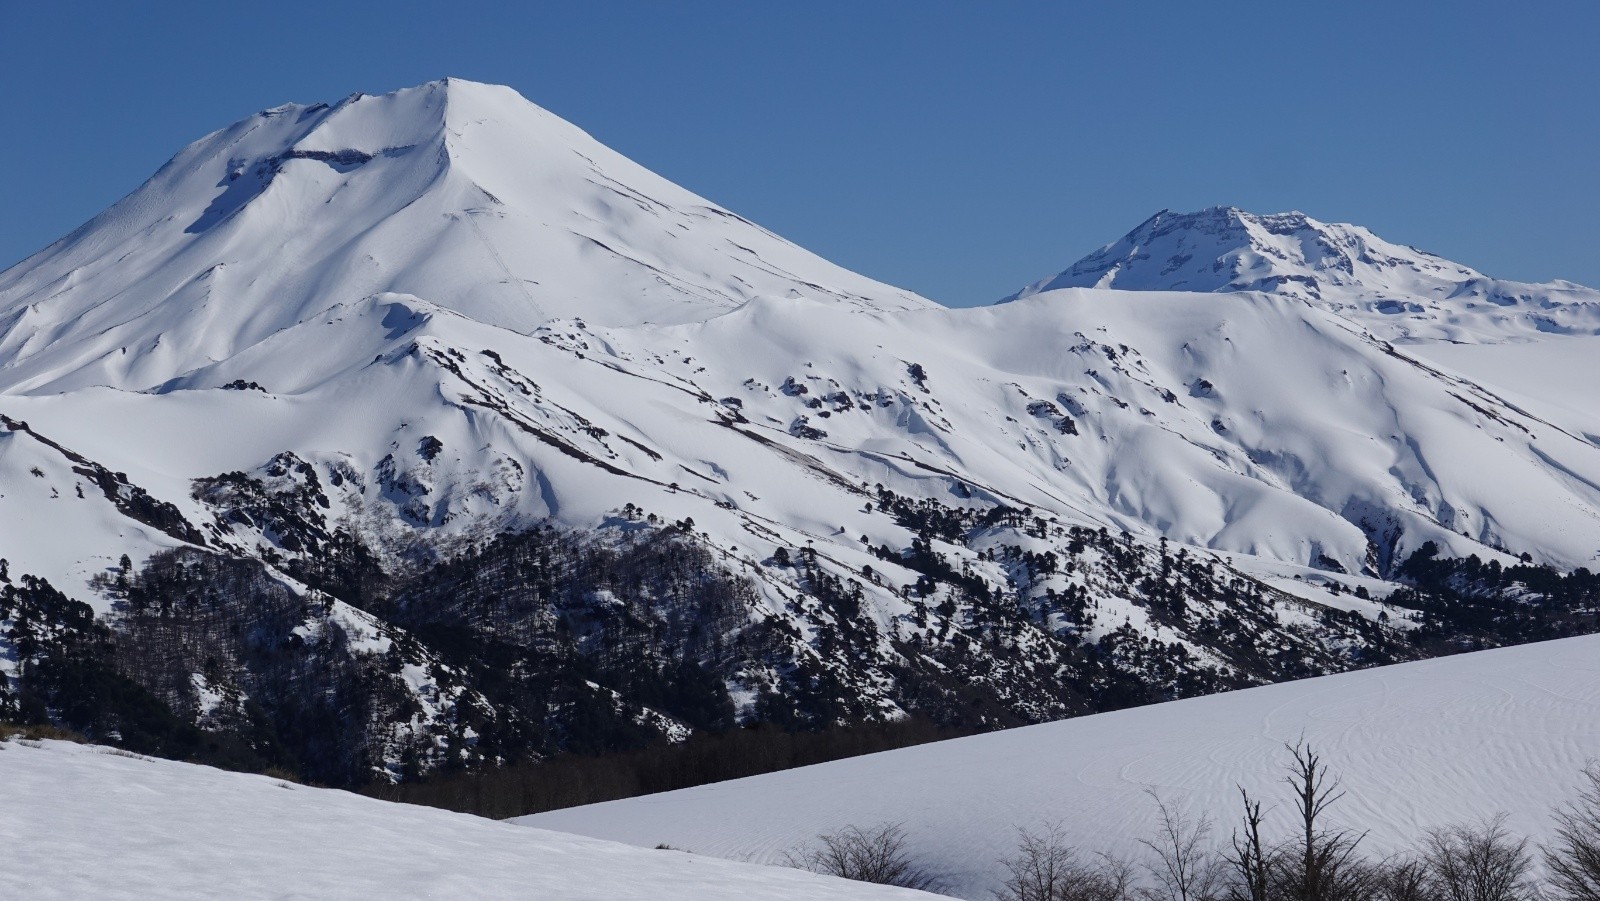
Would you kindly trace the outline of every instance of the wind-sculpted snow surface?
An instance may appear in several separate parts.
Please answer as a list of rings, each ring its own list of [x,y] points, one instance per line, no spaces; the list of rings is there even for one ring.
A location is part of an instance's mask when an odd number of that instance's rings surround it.
[[[850,825],[903,822],[915,851],[950,874],[961,897],[987,898],[1002,876],[997,860],[1013,853],[1018,829],[1061,822],[1067,839],[1082,849],[1138,856],[1159,822],[1151,791],[1172,807],[1219,822],[1212,839],[1224,843],[1239,811],[1238,785],[1269,803],[1268,826],[1287,836],[1290,812],[1281,782],[1287,743],[1310,742],[1342,780],[1346,796],[1331,809],[1329,822],[1367,834],[1362,845],[1378,856],[1411,847],[1423,830],[1507,813],[1510,830],[1542,840],[1552,833],[1550,811],[1571,797],[1586,764],[1600,755],[1600,638],[1584,637],[1325,677],[930,744],[698,788],[541,814],[517,822],[645,845],[661,842],[736,859],[773,860],[819,835]]]
[[[14,741],[0,743],[0,824],[0,882],[9,896],[35,899],[398,898],[546,899],[550,901],[746,901],[804,901],[932,898],[923,893],[832,878],[792,869],[738,863],[668,850],[646,850],[426,808],[378,801],[343,792],[130,755],[101,747]]]

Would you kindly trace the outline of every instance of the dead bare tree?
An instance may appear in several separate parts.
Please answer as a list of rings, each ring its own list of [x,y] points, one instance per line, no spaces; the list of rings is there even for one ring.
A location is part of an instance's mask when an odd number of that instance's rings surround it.
[[[1285,781],[1292,790],[1298,828],[1296,839],[1279,857],[1278,883],[1283,898],[1295,901],[1368,901],[1374,891],[1376,870],[1359,857],[1358,846],[1366,834],[1326,827],[1326,813],[1330,807],[1344,797],[1338,779],[1330,775],[1320,755],[1308,744],[1300,742],[1287,746],[1292,758]]]
[[[1244,809],[1242,821],[1233,834],[1231,852],[1223,858],[1232,871],[1233,879],[1227,894],[1228,901],[1268,901],[1271,887],[1271,851],[1262,838],[1263,815],[1260,801],[1253,801],[1248,792],[1241,786],[1240,791]]]
[[[1169,806],[1153,790],[1149,793],[1161,815],[1156,838],[1140,842],[1152,852],[1153,861],[1146,866],[1156,886],[1141,893],[1148,901],[1215,901],[1219,896],[1223,882],[1222,862],[1213,854],[1209,839],[1213,824],[1207,816],[1193,818]]]
[[[1584,771],[1585,783],[1574,800],[1553,813],[1557,826],[1553,842],[1543,848],[1543,858],[1550,885],[1555,897],[1561,901],[1600,901],[1600,764],[1592,763]]]

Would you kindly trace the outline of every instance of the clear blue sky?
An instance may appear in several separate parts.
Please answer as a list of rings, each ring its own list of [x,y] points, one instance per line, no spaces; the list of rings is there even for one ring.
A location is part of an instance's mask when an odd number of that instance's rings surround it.
[[[1163,208],[1185,210],[1223,203],[1263,212],[1297,208],[1321,219],[1352,221],[1499,276],[1533,281],[1561,277],[1600,286],[1600,4],[1585,2],[917,3],[428,2],[94,3],[0,1],[0,80],[7,98],[0,133],[0,268],[25,258],[132,189],[185,143],[266,106],[385,91],[447,75],[508,84],[643,164],[846,266],[954,305],[987,302],[1065,266]]]

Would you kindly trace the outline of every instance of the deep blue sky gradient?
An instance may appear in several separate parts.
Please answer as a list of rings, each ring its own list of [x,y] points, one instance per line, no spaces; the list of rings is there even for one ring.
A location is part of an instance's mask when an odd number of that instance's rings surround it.
[[[0,268],[25,258],[130,191],[185,143],[266,106],[386,91],[447,75],[508,84],[645,165],[845,266],[955,305],[988,302],[1065,266],[1159,210],[1230,204],[1265,213],[1297,208],[1323,220],[1352,221],[1504,278],[1600,282],[1600,4],[1587,2],[1101,3],[480,3],[476,2],[50,3],[0,0],[0,80],[7,100],[0,127]]]

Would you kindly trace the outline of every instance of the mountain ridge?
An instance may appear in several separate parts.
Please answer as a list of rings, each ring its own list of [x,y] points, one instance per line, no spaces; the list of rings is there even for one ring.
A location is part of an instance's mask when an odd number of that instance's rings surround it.
[[[864,308],[927,308],[931,302],[844,271],[640,167],[507,89],[450,79],[379,96],[354,95],[335,105],[281,106],[242,120],[185,148],[144,185],[84,227],[0,275],[0,391],[62,390],[96,383],[140,390],[241,349],[336,304],[387,292],[411,294],[485,322],[526,334],[548,319],[578,316],[603,324],[687,321],[730,309],[754,296],[822,296]]]
[[[1032,284],[998,302],[1004,303],[1045,291],[1070,287],[1133,290],[1224,292],[1258,291],[1305,299],[1357,321],[1387,339],[1406,343],[1444,340],[1466,344],[1529,339],[1546,334],[1600,334],[1600,291],[1564,281],[1534,284],[1493,279],[1473,269],[1410,246],[1388,242],[1362,227],[1343,223],[1323,223],[1298,211],[1262,215],[1220,206],[1185,214],[1162,210],[1118,240],[1086,256],[1062,272]]]
[[[951,309],[840,269],[602,147],[509,90],[450,81],[324,106],[277,107],[203,138],[113,210],[0,279],[0,555],[13,575],[0,588],[0,709],[90,711],[76,728],[198,748],[207,740],[341,784],[664,741],[742,721],[802,728],[921,715],[966,729],[990,728],[1577,629],[1560,583],[1491,587],[1487,598],[1448,603],[1405,595],[1406,565],[1420,554],[1572,569],[1600,560],[1600,428],[1557,406],[1536,415],[1485,384],[1410,355],[1355,313],[1287,293],[1057,289],[987,308]],[[70,693],[91,683],[97,699],[149,697],[137,710],[105,711]],[[335,747],[301,747],[296,721],[326,721]],[[34,621],[57,622],[55,645],[29,644]],[[287,685],[310,683],[330,702],[312,710]],[[68,680],[51,660],[101,666]],[[137,731],[126,717],[167,711]]]

